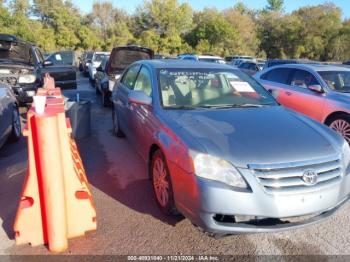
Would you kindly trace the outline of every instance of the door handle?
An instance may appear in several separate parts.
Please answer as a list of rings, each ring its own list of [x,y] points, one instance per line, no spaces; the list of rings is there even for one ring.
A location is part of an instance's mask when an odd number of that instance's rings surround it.
[[[291,96],[292,94],[292,93],[287,91],[284,93],[288,96]]]

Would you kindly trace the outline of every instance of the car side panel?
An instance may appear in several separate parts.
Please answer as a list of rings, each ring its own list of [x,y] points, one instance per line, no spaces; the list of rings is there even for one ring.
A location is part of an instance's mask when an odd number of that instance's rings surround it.
[[[265,88],[267,90],[270,92],[277,92],[278,95],[277,100],[279,103],[286,107],[291,108],[293,107],[292,100],[291,102],[290,96],[292,96],[294,91],[289,85],[282,84],[260,79],[259,81]]]
[[[350,106],[348,103],[340,101],[333,97],[333,95],[328,95],[325,100],[323,112],[320,122],[325,123],[328,117],[332,114],[336,112],[341,113],[346,113],[350,115]]]
[[[322,122],[324,107],[326,99],[326,95],[324,94],[314,92],[308,89],[304,89],[296,87],[295,88],[295,89],[290,97],[290,108],[298,112],[306,115],[320,122]]]
[[[14,101],[9,92],[7,87],[0,87],[0,146],[5,142],[7,137],[11,131],[12,125],[12,113]]]

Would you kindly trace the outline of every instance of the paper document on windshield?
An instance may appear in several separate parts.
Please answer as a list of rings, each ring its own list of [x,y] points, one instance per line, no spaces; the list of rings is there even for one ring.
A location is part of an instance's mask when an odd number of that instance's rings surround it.
[[[253,89],[249,83],[240,81],[230,81],[231,86],[238,92],[255,92],[255,90]]]

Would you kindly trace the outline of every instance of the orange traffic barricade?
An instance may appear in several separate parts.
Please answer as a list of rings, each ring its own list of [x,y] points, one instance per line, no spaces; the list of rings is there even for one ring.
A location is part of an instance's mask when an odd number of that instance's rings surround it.
[[[76,143],[70,136],[71,131],[69,119],[66,118],[64,108],[64,100],[59,89],[55,88],[38,89],[37,95],[46,96],[46,106],[44,114],[37,114],[33,105],[27,114],[27,125],[23,132],[28,138],[28,168],[14,225],[16,244],[22,244],[29,243],[33,246],[47,244],[50,252],[61,252],[67,249],[69,238],[82,236],[88,231],[96,230],[96,212],[88,182]]]

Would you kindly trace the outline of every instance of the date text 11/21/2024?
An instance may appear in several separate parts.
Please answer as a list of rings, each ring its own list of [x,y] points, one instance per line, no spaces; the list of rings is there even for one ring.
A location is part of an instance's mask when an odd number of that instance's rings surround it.
[[[149,256],[142,255],[140,256],[128,256],[127,259],[129,261],[219,261],[219,257],[217,256],[200,255],[196,256],[176,255],[159,256],[155,255]]]

